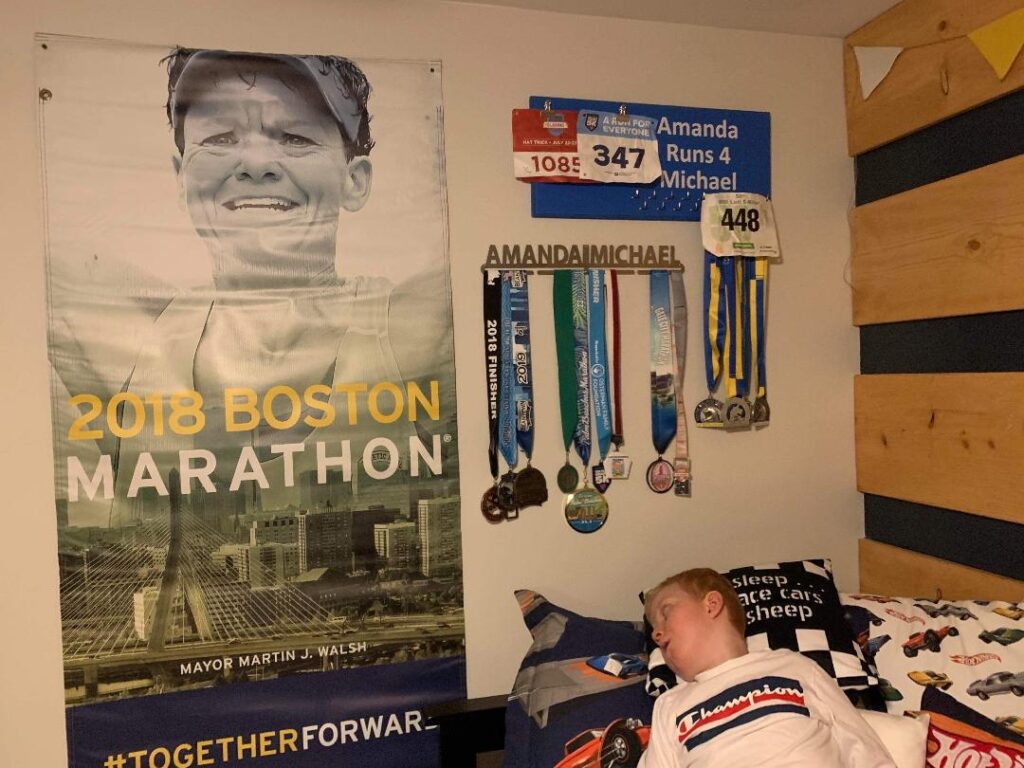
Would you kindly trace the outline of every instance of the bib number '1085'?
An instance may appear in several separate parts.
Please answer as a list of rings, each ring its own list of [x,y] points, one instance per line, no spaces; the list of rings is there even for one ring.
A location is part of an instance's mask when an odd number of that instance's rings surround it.
[[[555,183],[578,183],[580,179],[580,160],[577,154],[576,127],[577,112],[569,110],[556,111],[529,109],[515,109],[512,118],[513,160],[515,177],[521,181]]]

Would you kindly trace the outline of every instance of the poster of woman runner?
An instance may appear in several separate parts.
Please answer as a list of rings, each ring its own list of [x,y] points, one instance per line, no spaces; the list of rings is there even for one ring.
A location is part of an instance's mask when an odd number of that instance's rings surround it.
[[[65,690],[70,730],[107,705],[141,722],[172,696],[189,696],[195,714],[216,696],[220,716],[232,717],[226,697],[256,697],[287,709],[268,692],[298,690],[290,680],[333,680],[333,718],[360,710],[359,694],[339,697],[337,675],[372,668],[390,676],[386,686],[406,699],[401,732],[420,730],[407,717],[422,679],[423,699],[458,696],[463,684],[464,631],[452,318],[446,231],[440,64],[352,59],[343,56],[252,53],[141,46],[40,35],[36,45],[46,202],[49,339]],[[166,721],[142,745],[129,738],[123,748],[154,749],[169,738]],[[201,740],[179,707],[178,738]],[[80,764],[99,764],[122,747],[106,745]],[[259,727],[287,731],[287,723],[272,721]],[[329,748],[314,738],[305,751]]]

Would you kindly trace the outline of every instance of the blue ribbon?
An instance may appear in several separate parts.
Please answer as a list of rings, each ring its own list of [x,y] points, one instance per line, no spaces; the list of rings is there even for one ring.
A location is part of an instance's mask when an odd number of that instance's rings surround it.
[[[509,271],[501,271],[501,320],[500,343],[500,376],[501,380],[499,410],[499,448],[510,469],[514,468],[518,460],[518,451],[513,402],[513,395],[515,376],[515,369],[513,363],[513,344],[511,298],[511,280]]]
[[[675,359],[672,341],[673,330],[672,319],[672,303],[668,271],[663,270],[652,270],[650,274],[650,315],[649,319],[650,341],[649,345],[652,434],[655,449],[659,456],[664,453],[676,433],[675,370]]]
[[[595,424],[598,440],[599,455],[602,461],[607,454],[611,443],[612,425],[606,333],[606,294],[603,270],[590,270],[588,274],[588,283],[590,322],[590,371],[594,410]]]
[[[766,317],[765,294],[765,285],[767,273],[767,258],[762,262],[758,259],[749,259],[750,265],[750,279],[754,287],[756,310],[754,320],[756,324],[757,383],[758,389],[758,396],[765,396],[767,387],[765,345]],[[758,275],[759,265],[764,274]]]
[[[511,272],[510,281],[510,303],[512,335],[513,399],[517,441],[529,461],[533,453],[534,437],[534,408],[532,390],[532,372],[527,271],[516,270]]]
[[[576,450],[585,468],[588,467],[592,443],[591,432],[591,401],[589,369],[588,286],[587,273],[582,270],[572,270],[572,304],[574,355],[577,375],[577,411],[578,419],[573,439]]]

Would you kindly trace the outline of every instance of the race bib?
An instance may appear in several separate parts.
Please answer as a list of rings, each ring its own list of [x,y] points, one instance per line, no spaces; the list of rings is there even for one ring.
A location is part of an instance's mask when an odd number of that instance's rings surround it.
[[[514,109],[512,116],[513,154],[515,178],[526,182],[573,183],[580,181],[579,173],[580,165],[577,150],[576,124],[577,112],[569,110]]]
[[[701,227],[703,246],[706,251],[717,257],[727,257],[734,256],[779,258],[780,252],[771,201],[763,195],[748,193],[713,193],[704,195],[701,211]]]
[[[662,174],[653,119],[645,117],[586,110],[578,113],[576,134],[580,163],[580,175],[581,179],[605,182],[649,183],[658,180]]]

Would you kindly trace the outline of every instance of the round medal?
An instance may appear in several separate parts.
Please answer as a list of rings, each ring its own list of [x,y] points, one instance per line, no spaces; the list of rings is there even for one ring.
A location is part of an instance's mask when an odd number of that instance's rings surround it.
[[[483,495],[481,499],[481,511],[487,521],[493,523],[498,523],[506,518],[498,503],[498,490],[496,486],[491,486]]]
[[[608,474],[602,462],[600,462],[592,468],[592,474],[594,487],[601,493],[604,493],[610,486],[612,478]]]
[[[753,405],[751,419],[752,423],[767,423],[770,419],[770,408],[766,397],[757,397]]]
[[[497,498],[499,507],[506,513],[517,511],[518,506],[515,493],[515,486],[516,474],[510,469],[506,474],[502,476],[497,487]]]
[[[537,469],[528,464],[516,477],[514,483],[514,495],[519,507],[523,508],[542,505],[548,498],[548,492],[544,475]]]
[[[751,404],[745,398],[737,397],[732,397],[727,400],[724,407],[724,419],[726,428],[735,428],[748,426],[750,422],[751,408]]]
[[[557,478],[557,484],[560,490],[564,493],[572,493],[577,488],[579,481],[579,475],[576,469],[571,465],[567,463],[558,471]]]
[[[647,469],[646,477],[646,481],[650,489],[658,494],[665,493],[672,489],[674,485],[674,468],[669,462],[660,458],[650,464]]]
[[[585,487],[567,496],[564,502],[563,510],[567,522],[576,532],[587,533],[594,532],[602,527],[608,518],[608,504],[602,494],[591,488]]]
[[[722,413],[723,403],[713,397],[709,397],[697,404],[694,415],[697,424],[720,424],[723,420]]]

